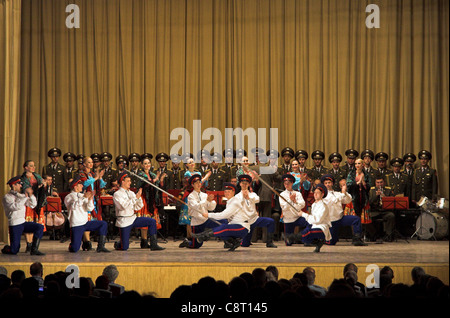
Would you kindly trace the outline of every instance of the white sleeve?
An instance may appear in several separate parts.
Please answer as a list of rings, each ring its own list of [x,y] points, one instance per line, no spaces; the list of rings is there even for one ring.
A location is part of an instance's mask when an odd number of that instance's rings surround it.
[[[226,206],[228,207],[226,207],[222,212],[216,213],[208,213],[208,217],[212,219],[220,220],[223,219],[229,219],[242,208],[238,200],[237,200]]]
[[[35,196],[34,195],[30,195],[32,196],[28,197],[25,203],[25,205],[33,209],[37,206],[37,200]]]
[[[11,212],[19,210],[25,205],[25,202],[29,199],[25,196],[17,196],[6,194],[3,199],[3,204],[5,211]]]
[[[256,193],[252,192],[250,193],[249,194],[249,199],[250,199],[249,201],[254,204],[256,204],[260,202],[260,198],[259,197]]]
[[[317,204],[311,209],[311,214],[303,213],[303,216],[309,224],[321,224],[325,223],[325,218],[327,215],[326,211],[327,212],[325,204],[317,205]]]
[[[72,211],[79,207],[81,207],[84,205],[83,204],[87,203],[87,199],[83,196],[70,194],[66,196],[64,200],[64,203],[68,210],[72,210]]]
[[[129,192],[132,193],[132,197],[128,199],[128,196],[124,195],[120,192],[116,192],[113,197],[113,200],[118,209],[116,209],[116,214],[119,216],[130,216],[135,213],[134,212],[135,210],[139,210],[143,208],[143,203],[142,198],[137,199],[134,193]],[[130,210],[130,213],[126,212]]]

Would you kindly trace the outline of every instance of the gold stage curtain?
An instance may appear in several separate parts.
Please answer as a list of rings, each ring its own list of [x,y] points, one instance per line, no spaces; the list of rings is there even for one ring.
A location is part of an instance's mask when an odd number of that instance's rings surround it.
[[[21,0],[0,0],[0,124],[0,194],[1,199],[10,188],[5,184],[12,176],[15,171],[13,167],[13,163],[16,159],[15,153],[17,153],[18,149],[16,141],[19,133],[19,127],[18,123],[20,106],[19,107],[20,91],[20,63],[21,17]],[[0,208],[0,241],[6,242],[8,235],[8,224],[2,205]]]
[[[336,150],[342,154],[349,148],[387,152],[392,157],[426,149],[434,153],[431,165],[439,171],[439,194],[449,197],[449,111],[449,65],[448,38],[449,4],[447,0],[379,0],[373,1],[321,0],[75,0],[22,0],[19,120],[11,123],[18,131],[10,174],[18,174],[25,159],[35,160],[40,168],[48,162],[47,151],[54,146],[77,153],[110,152],[115,156],[121,154],[168,151],[177,141],[169,140],[173,128],[184,127],[190,132],[192,150],[193,120],[201,120],[202,129],[215,126],[224,134],[224,128],[265,128],[268,148],[268,128],[278,128],[278,149],[286,146],[311,152],[319,148],[328,155]],[[66,28],[66,5],[74,3],[80,8],[80,28]],[[366,19],[370,14],[365,7],[372,3],[379,6],[380,28],[366,28]]]

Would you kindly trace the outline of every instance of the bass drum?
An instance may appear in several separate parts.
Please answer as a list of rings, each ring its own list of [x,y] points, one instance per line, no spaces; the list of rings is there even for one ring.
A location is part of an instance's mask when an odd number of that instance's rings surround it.
[[[418,218],[416,222],[416,228],[418,237],[421,239],[427,240],[433,237],[437,240],[442,239],[449,235],[448,220],[446,214],[439,212],[423,212]]]
[[[65,218],[62,212],[48,212],[46,216],[46,226],[49,228],[55,229],[59,229],[62,228],[65,222]]]

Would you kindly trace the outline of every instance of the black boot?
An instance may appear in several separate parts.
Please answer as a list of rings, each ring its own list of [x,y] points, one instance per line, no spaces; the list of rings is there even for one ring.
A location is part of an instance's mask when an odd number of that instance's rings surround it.
[[[241,242],[242,241],[238,238],[231,238],[226,241],[227,242],[232,246],[227,250],[229,251],[233,251],[240,246]]]
[[[352,240],[352,244],[355,246],[367,246],[367,244],[363,242],[362,237],[361,239],[361,235],[362,234],[359,233],[355,234]]]
[[[92,250],[92,245],[91,241],[83,241],[82,246],[82,250],[84,251],[88,251]]]
[[[100,235],[98,239],[97,252],[104,252],[108,253],[110,252],[109,250],[105,248],[106,236],[104,235]]]
[[[188,248],[189,246],[189,242],[190,242],[187,238],[183,238],[185,239],[181,242],[183,243],[180,243],[179,248],[184,248],[184,247]]]
[[[323,246],[324,242],[324,240],[320,239],[315,240],[312,244],[313,246],[317,246],[316,247],[314,251],[315,253],[319,253],[322,246]]]
[[[193,233],[192,236],[200,243],[201,243],[214,236],[213,230],[210,227],[203,232],[196,234]]]
[[[149,245],[148,239],[141,238],[141,241],[140,246],[142,249],[149,248],[150,248],[150,243]]]
[[[278,246],[274,245],[273,240],[273,233],[269,233],[268,232],[267,237],[266,247],[271,248],[278,248],[276,247]]]
[[[32,243],[26,242],[26,248],[25,253],[27,253],[31,252],[31,249]]]
[[[295,234],[293,233],[286,235],[286,241],[285,239],[286,246],[291,246],[294,242],[295,238]]]
[[[31,247],[30,255],[37,255],[41,256],[45,255],[45,254],[39,251],[40,239],[36,237],[33,237],[33,241]]]
[[[11,247],[8,245],[6,245],[2,248],[1,253],[4,254],[11,254],[12,256]]]
[[[157,235],[155,234],[150,237],[150,249],[153,251],[159,250],[163,250],[166,248],[160,247],[157,243]]]

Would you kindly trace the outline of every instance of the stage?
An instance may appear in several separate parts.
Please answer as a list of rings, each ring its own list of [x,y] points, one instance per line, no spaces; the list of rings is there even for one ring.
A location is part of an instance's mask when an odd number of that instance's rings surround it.
[[[44,265],[44,276],[57,271],[64,271],[68,265],[75,264],[80,268],[80,276],[92,277],[93,282],[101,274],[104,267],[114,263],[118,268],[120,273],[116,282],[125,286],[127,290],[135,290],[142,294],[153,293],[159,298],[169,297],[173,290],[180,285],[196,283],[203,276],[210,276],[228,283],[232,278],[244,272],[250,272],[257,267],[265,268],[269,265],[275,265],[279,270],[279,278],[290,279],[297,272],[301,272],[305,266],[312,266],[316,271],[316,284],[326,287],[336,278],[342,278],[342,270],[346,263],[355,263],[358,267],[358,277],[360,282],[364,283],[372,273],[366,265],[373,264],[381,268],[386,265],[394,269],[394,283],[412,284],[410,273],[413,266],[422,266],[428,274],[439,277],[445,284],[449,284],[449,244],[447,240],[440,241],[409,239],[400,239],[395,242],[382,244],[368,243],[368,246],[356,247],[351,245],[351,241],[342,240],[335,246],[323,246],[320,253],[313,253],[314,248],[301,245],[285,246],[282,241],[274,242],[279,248],[266,248],[264,243],[258,242],[247,248],[239,247],[235,252],[230,252],[223,248],[223,243],[216,240],[205,242],[202,248],[195,250],[178,247],[180,240],[169,239],[165,242],[160,239],[159,244],[167,249],[160,251],[141,250],[138,239],[132,239],[129,251],[114,251],[112,241],[105,245],[112,253],[101,253],[81,251],[75,254],[67,252],[69,242],[61,243],[44,237],[39,248],[46,256],[34,256],[24,253],[25,245],[23,239],[20,253],[16,255],[0,255],[0,266],[6,266],[9,276],[14,269],[22,269],[29,277],[29,267],[32,262],[39,261]],[[93,242],[94,249],[97,244]]]

